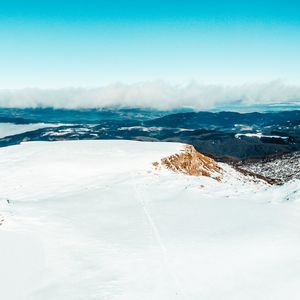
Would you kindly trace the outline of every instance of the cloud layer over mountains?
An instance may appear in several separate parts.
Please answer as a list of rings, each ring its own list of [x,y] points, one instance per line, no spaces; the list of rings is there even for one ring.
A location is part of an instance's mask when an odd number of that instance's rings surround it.
[[[300,100],[300,86],[286,84],[281,81],[274,81],[266,83],[247,84],[234,86],[216,85],[207,85],[194,82],[179,85],[171,84],[161,81],[154,81],[131,84],[116,83],[107,86],[92,88],[75,88],[53,89],[44,89],[30,88],[15,90],[0,90],[0,107],[13,108],[44,108],[48,107],[55,108],[75,109],[94,108],[123,107],[150,108],[164,110],[188,107],[196,109],[206,109],[238,101],[245,105],[262,104],[270,104],[278,102],[283,102],[296,101]]]

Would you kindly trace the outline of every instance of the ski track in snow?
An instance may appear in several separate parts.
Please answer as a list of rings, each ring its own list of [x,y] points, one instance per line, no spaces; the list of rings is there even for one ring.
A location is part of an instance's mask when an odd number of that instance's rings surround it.
[[[175,284],[175,296],[185,300],[186,299],[183,292],[183,289],[180,284],[178,279],[177,272],[171,267],[171,263],[169,257],[168,251],[166,247],[163,242],[162,238],[158,229],[148,209],[147,208],[147,202],[145,201],[145,197],[141,190],[139,189],[133,174],[131,173],[133,184],[134,189],[137,200],[140,202],[142,209],[147,219],[155,237],[161,249],[163,257],[163,262],[165,265],[167,270]],[[141,182],[139,186],[143,186],[145,183]]]

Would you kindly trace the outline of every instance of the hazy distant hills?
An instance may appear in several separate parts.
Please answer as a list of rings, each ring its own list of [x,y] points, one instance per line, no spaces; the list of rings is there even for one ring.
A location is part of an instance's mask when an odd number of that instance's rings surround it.
[[[233,127],[237,125],[258,126],[285,125],[300,125],[300,110],[290,111],[271,113],[260,113],[256,112],[250,113],[224,112],[215,113],[209,112],[193,112],[172,114],[146,122],[147,125],[154,126],[158,126],[178,128],[185,128],[189,129],[213,127],[220,127],[221,129]]]
[[[25,141],[41,140],[45,141],[87,139],[121,139],[151,141],[181,142],[191,144],[199,151],[219,159],[236,159],[261,158],[293,152],[300,150],[300,110],[266,113],[260,113],[214,112],[171,112],[135,109],[88,110],[76,111],[70,110],[36,109],[28,109],[24,110],[18,109],[0,109],[0,123],[12,123],[16,124],[47,123],[39,129],[27,131],[0,139],[0,147],[16,144]]]
[[[139,121],[152,119],[161,117],[169,113],[175,112],[177,111],[168,112],[155,110],[141,109],[85,109],[81,110],[59,109],[45,108],[29,109],[31,108],[23,109],[12,109],[0,108],[0,122],[6,119],[16,119],[19,123],[24,122],[24,124],[35,122],[69,123],[84,124],[93,124],[105,120],[139,120]]]

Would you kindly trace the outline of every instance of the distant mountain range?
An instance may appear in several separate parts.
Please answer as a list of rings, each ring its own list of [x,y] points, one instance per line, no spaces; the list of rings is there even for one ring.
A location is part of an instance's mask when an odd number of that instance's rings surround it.
[[[167,112],[163,111],[132,109],[78,110],[27,109],[0,109],[0,123],[11,123],[20,125],[34,123],[48,123],[42,128],[0,138],[0,147],[17,144],[23,141],[32,141],[41,140],[45,141],[87,139],[125,139],[134,140],[180,142],[191,144],[199,151],[220,160],[234,160],[257,159],[281,155],[282,154],[295,152],[300,150],[300,110],[264,113],[258,112],[250,113],[224,112],[207,112],[175,111]]]

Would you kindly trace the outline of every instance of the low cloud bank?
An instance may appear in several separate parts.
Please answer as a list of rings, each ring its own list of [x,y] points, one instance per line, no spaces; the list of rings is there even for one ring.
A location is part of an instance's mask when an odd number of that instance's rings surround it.
[[[145,82],[133,84],[121,84],[121,83],[95,88],[75,88],[53,89],[35,89],[31,88],[16,90],[0,90],[0,107],[4,108],[47,108],[45,107],[72,109],[99,108],[120,107],[150,108],[164,110],[187,107],[197,109],[205,109],[238,101],[242,104],[248,105],[259,104],[270,104],[278,102],[283,102],[296,101],[300,100],[300,86],[289,85],[279,81],[257,84],[247,84],[234,86],[216,85],[206,85],[195,82],[179,85],[170,84],[162,81],[155,81],[153,82]]]

